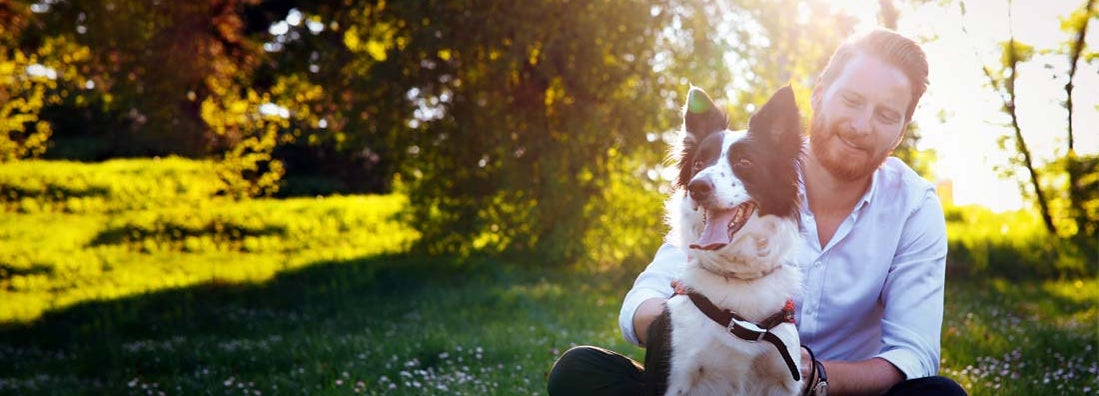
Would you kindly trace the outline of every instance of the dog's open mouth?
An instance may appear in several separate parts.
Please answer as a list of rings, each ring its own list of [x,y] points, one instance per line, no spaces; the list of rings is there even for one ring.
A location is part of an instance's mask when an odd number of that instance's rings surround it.
[[[705,225],[701,235],[697,241],[689,246],[693,249],[708,250],[717,250],[730,243],[733,235],[743,227],[755,210],[756,204],[752,201],[748,201],[731,209],[719,210],[706,209],[705,216]]]

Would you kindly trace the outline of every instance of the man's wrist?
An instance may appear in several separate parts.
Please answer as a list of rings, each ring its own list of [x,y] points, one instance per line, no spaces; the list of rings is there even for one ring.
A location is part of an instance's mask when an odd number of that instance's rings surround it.
[[[819,361],[814,359],[813,363],[816,374],[816,378],[814,383],[812,386],[810,394],[814,396],[826,396],[828,392],[828,379],[824,364]]]

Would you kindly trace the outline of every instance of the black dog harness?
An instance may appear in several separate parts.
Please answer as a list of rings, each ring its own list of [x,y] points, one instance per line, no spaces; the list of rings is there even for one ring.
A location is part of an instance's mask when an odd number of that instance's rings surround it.
[[[741,339],[751,342],[767,341],[776,347],[787,365],[794,380],[797,381],[801,379],[800,373],[784,342],[770,330],[783,323],[795,323],[794,305],[792,301],[788,300],[783,309],[765,319],[759,324],[749,321],[732,311],[720,309],[704,296],[692,291],[685,293],[699,310],[712,320],[726,328],[730,334],[734,335]]]

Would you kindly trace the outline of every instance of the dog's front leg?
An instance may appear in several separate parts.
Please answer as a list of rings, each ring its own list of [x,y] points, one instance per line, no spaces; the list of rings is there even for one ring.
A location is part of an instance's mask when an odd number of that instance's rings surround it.
[[[649,327],[648,332],[644,366],[645,396],[663,396],[667,390],[671,363],[671,341],[672,333],[670,311],[665,307],[663,313],[657,317]]]
[[[789,355],[792,359],[797,373],[802,373],[801,347],[797,330],[795,325],[791,323],[785,323],[776,327],[771,331],[780,338],[785,346]],[[774,395],[796,395],[801,394],[802,384],[810,379],[804,378],[795,381],[784,363],[782,365],[785,369],[785,381],[783,381],[785,392],[781,389],[776,389]]]

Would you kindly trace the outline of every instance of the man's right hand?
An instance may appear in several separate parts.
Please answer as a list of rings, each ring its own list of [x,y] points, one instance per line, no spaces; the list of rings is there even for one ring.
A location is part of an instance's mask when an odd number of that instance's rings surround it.
[[[648,331],[650,326],[663,312],[665,308],[667,299],[661,298],[651,298],[641,303],[635,312],[633,320],[635,334],[643,347],[647,344]]]

